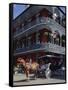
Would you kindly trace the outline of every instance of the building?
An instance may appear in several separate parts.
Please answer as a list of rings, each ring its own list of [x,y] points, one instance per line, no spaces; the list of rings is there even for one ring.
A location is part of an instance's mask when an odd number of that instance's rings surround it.
[[[63,59],[65,63],[65,48],[66,44],[65,39],[66,39],[65,32],[66,24],[64,23],[66,23],[65,19],[65,15],[61,9],[59,7],[55,6],[48,6],[34,5],[30,5],[24,12],[15,19],[13,21],[13,38],[14,42],[13,40],[14,54],[13,52],[14,58],[14,63],[15,63],[17,58],[19,57],[28,58],[26,57],[31,58],[32,58],[32,60],[40,61],[37,59],[44,57],[46,58],[44,59],[50,58],[50,60],[52,59],[60,61],[59,60],[59,59]]]

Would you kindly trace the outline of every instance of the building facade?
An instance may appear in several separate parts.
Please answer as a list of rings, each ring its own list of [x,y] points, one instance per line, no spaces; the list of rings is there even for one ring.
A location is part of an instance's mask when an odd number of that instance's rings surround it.
[[[61,10],[60,11],[58,7],[50,6],[44,6],[34,5],[30,5],[25,11],[14,20],[13,21],[13,40],[14,54],[13,52],[14,58],[14,63],[15,63],[17,58],[20,57],[24,58],[25,60],[28,56],[28,58],[32,58],[32,60],[35,60],[39,62],[39,59],[43,57],[45,57],[45,61],[47,59],[57,60],[61,59],[65,60],[65,48],[66,44],[64,43],[66,43],[65,38],[66,38],[65,33],[66,23],[65,19],[65,15]]]

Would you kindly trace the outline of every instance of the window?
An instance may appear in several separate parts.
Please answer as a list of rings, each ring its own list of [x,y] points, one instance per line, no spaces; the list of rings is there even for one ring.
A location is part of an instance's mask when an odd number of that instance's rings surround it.
[[[47,36],[48,36],[48,32],[44,32],[44,35]]]
[[[31,17],[31,25],[35,25],[36,23],[36,16],[35,15]]]
[[[24,37],[22,44],[22,46],[26,47],[26,39]]]
[[[57,21],[60,25],[60,19],[59,15],[56,19],[56,23]]]
[[[60,41],[59,43],[60,39],[61,38],[57,37],[55,38],[54,39],[54,44],[60,45]]]
[[[30,23],[31,22],[31,18],[29,18],[27,22]]]
[[[20,48],[20,44],[19,40],[17,40],[16,47],[16,49]]]
[[[36,16],[36,21],[39,22],[40,20],[40,16],[39,18],[40,14],[39,11]]]
[[[36,34],[36,43],[39,44],[40,42],[40,33],[38,31]]]
[[[53,41],[54,44],[60,45],[60,35],[58,31],[56,29],[56,31],[52,33]]]
[[[36,33],[32,33],[31,36],[31,45],[36,44]]]
[[[24,27],[26,30],[26,25],[29,23],[26,21],[24,21]]]
[[[20,39],[20,48],[22,48],[22,39]]]
[[[16,32],[20,31],[19,30],[19,27],[16,27]]]
[[[62,46],[65,47],[65,38],[66,38],[63,34],[62,39]]]
[[[48,33],[50,32],[45,31],[44,34],[43,38],[46,39],[42,41],[47,42],[48,42]]]
[[[49,31],[48,36],[48,42],[52,43],[52,38],[53,40],[51,33]]]
[[[22,23],[22,27],[24,27],[24,23]]]
[[[59,32],[55,31],[53,36],[54,40],[54,44],[60,45],[60,37]]]
[[[64,28],[66,24],[65,17],[64,15],[62,18],[62,24]]]
[[[31,36],[27,37],[26,43],[28,48],[31,44]]]
[[[49,42],[49,39],[51,39],[49,36],[49,31],[44,30],[41,34],[41,41],[42,43]]]
[[[48,12],[48,17],[52,18],[52,13],[50,12]]]
[[[13,40],[13,47],[15,51],[16,49],[16,40]]]
[[[22,48],[24,48],[24,44],[22,40]]]

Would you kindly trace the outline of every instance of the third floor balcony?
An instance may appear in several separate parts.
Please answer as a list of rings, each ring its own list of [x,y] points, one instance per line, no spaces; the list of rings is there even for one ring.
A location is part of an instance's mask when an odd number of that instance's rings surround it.
[[[39,17],[37,18],[33,21],[28,23],[20,29],[17,29],[15,33],[14,34],[14,39],[18,37],[21,37],[23,35],[24,37],[24,35],[32,33],[38,31],[43,28],[45,28],[49,29],[54,32],[55,31],[57,30],[61,35],[64,34],[65,34],[65,28],[58,23],[54,20],[52,18],[46,17]]]

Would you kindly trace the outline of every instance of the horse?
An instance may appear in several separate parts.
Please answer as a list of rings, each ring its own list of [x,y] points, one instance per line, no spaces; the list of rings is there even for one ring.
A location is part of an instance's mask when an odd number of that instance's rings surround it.
[[[36,79],[36,77],[37,71],[39,67],[39,64],[36,62],[35,61],[31,62],[29,61],[31,60],[27,59],[26,60],[22,58],[18,58],[17,60],[18,64],[17,62],[18,66],[19,64],[23,65],[25,74],[26,75],[26,79],[30,79],[29,78],[30,71],[31,73],[32,71],[35,76]]]

